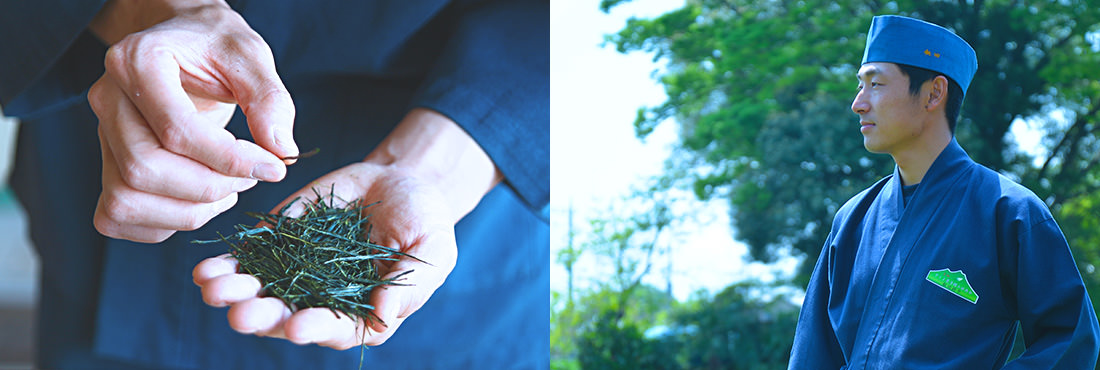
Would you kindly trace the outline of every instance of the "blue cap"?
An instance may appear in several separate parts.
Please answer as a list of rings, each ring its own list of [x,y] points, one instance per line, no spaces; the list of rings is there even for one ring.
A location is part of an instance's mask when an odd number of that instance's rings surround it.
[[[867,41],[862,63],[885,62],[910,65],[942,73],[960,85],[965,94],[977,68],[977,61],[975,51],[965,40],[943,27],[917,19],[892,15],[874,17],[867,35]]]

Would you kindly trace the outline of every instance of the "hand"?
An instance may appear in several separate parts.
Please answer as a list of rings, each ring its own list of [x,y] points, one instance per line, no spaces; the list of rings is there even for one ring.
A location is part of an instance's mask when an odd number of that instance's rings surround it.
[[[379,274],[385,280],[412,269],[401,283],[410,285],[374,289],[370,300],[376,314],[385,324],[374,321],[367,331],[364,319],[343,316],[338,320],[327,308],[309,308],[293,313],[277,298],[259,298],[261,283],[250,275],[237,273],[237,262],[228,255],[207,259],[196,267],[193,274],[196,284],[201,286],[206,303],[217,307],[232,305],[228,315],[230,326],[242,333],[283,338],[299,344],[314,343],[338,349],[346,349],[362,343],[377,345],[389,338],[408,316],[420,308],[443,282],[456,263],[457,253],[453,225],[441,192],[436,185],[428,184],[400,169],[365,162],[350,165],[326,175],[290,197],[303,197],[287,213],[291,216],[301,215],[303,202],[312,202],[315,198],[313,186],[327,196],[330,184],[334,184],[334,192],[338,199],[351,200],[362,199],[366,202],[382,201],[364,210],[370,213],[373,226],[371,239],[377,243],[405,252],[429,263],[423,263],[407,258],[381,263]]]
[[[92,31],[108,42],[118,41],[108,50],[105,60],[106,73],[92,86],[87,97],[100,122],[99,134],[103,157],[103,188],[94,217],[96,230],[108,236],[143,242],[161,242],[178,230],[194,230],[236,203],[238,193],[254,186],[257,180],[278,181],[285,177],[286,166],[280,158],[299,153],[292,137],[294,107],[290,97],[277,74],[270,49],[242,18],[224,3],[211,1],[179,6],[173,1],[139,1],[132,3],[118,0],[109,2],[91,24]],[[236,104],[240,105],[248,120],[249,128],[256,143],[238,139],[225,129]]]
[[[216,307],[231,306],[228,315],[230,326],[242,333],[284,338],[298,344],[313,343],[338,349],[347,349],[360,344],[377,345],[387,340],[407,317],[424,305],[454,267],[458,258],[453,225],[472,210],[484,194],[501,180],[501,176],[487,156],[465,132],[447,118],[430,111],[418,109],[410,113],[375,151],[363,162],[350,165],[328,174],[288,198],[273,210],[279,210],[290,200],[300,196],[305,200],[315,200],[314,186],[327,195],[330,185],[340,199],[382,203],[368,208],[373,226],[372,241],[402,251],[429,263],[423,263],[407,258],[383,265],[380,275],[387,279],[412,269],[402,282],[410,285],[374,289],[370,302],[385,325],[376,322],[368,327],[362,318],[336,317],[326,308],[309,308],[293,313],[277,298],[259,298],[261,285],[257,278],[237,272],[237,262],[227,255],[207,259],[199,263],[193,271],[194,282],[201,287],[205,303]],[[300,215],[302,208],[298,202],[288,210],[288,216]]]

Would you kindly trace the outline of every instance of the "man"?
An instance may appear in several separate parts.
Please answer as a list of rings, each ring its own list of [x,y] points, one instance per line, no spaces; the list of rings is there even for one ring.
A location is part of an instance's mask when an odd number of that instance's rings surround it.
[[[891,154],[896,163],[895,172],[852,198],[838,211],[808,286],[795,335],[790,369],[914,369],[1043,368],[1092,369],[1098,352],[1098,322],[1065,239],[1046,206],[1029,190],[972,161],[952,136],[963,97],[978,67],[974,50],[964,40],[944,28],[919,20],[896,16],[878,16],[872,20],[861,68],[858,72],[859,89],[851,108],[858,115],[865,146],[870,152]],[[1017,360],[1005,363],[1017,334],[1018,321],[1027,348]]]
[[[12,184],[28,214],[41,269],[36,368],[292,368],[356,368],[361,356],[357,344],[381,345],[363,353],[366,368],[546,368],[549,329],[548,262],[548,3],[540,1],[422,1],[398,4],[386,1],[331,2],[186,0],[0,1],[0,31],[6,48],[0,60],[0,101],[6,113],[22,118]],[[310,196],[312,187],[332,188],[341,199],[382,203],[371,208],[375,239],[430,262],[398,261],[386,267],[389,276],[410,270],[404,286],[375,291],[370,300],[385,323],[362,330],[364,323],[317,308],[291,312],[277,300],[261,297],[257,279],[237,272],[223,245],[192,245],[191,239],[210,239],[240,223],[256,223],[242,213],[271,210],[300,195]],[[300,148],[321,148],[320,154],[289,166]]]

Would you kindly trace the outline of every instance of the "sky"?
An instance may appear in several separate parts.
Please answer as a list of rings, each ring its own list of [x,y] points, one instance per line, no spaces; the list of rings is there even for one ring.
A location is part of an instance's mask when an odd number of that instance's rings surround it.
[[[607,209],[630,192],[631,186],[659,173],[676,137],[676,126],[671,122],[664,123],[643,142],[635,137],[632,124],[639,107],[657,105],[665,100],[664,91],[652,76],[662,65],[654,62],[651,54],[642,53],[620,54],[611,46],[603,46],[604,36],[620,30],[630,16],[652,17],[683,6],[683,1],[637,0],[615,7],[608,15],[598,10],[598,1],[551,1],[551,258],[551,289],[560,292],[566,291],[566,273],[554,260],[555,253],[567,244],[568,208],[573,204],[575,228],[585,227],[589,219],[605,215]],[[685,300],[694,291],[701,289],[714,293],[731,283],[753,277],[769,282],[775,271],[793,271],[795,261],[791,260],[777,267],[743,261],[748,249],[741,243],[734,241],[729,225],[728,208],[721,201],[698,204],[698,220],[672,233],[666,241],[676,246],[672,254],[672,289],[676,299]],[[575,285],[582,288],[589,287],[599,278],[603,265],[589,254],[583,256],[576,268]],[[645,281],[661,288],[665,287],[665,260],[661,260]]]

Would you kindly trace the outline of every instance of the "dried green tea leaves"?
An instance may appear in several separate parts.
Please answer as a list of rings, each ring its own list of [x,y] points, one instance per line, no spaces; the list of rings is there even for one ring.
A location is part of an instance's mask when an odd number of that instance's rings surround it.
[[[320,152],[320,148],[315,148],[309,151],[295,156],[291,156],[281,157],[280,160],[294,160],[312,157]]]
[[[373,313],[374,307],[369,304],[370,292],[376,287],[401,285],[402,277],[413,270],[406,271],[391,279],[381,279],[378,261],[395,261],[401,256],[424,262],[395,249],[373,243],[370,238],[371,226],[368,208],[378,203],[363,205],[361,201],[354,201],[343,207],[335,207],[335,197],[330,191],[327,204],[322,195],[314,189],[318,200],[306,204],[302,216],[295,218],[284,216],[286,210],[300,199],[295,199],[276,214],[247,213],[267,224],[259,227],[236,225],[237,233],[214,240],[193,242],[198,243],[227,242],[230,246],[230,252],[239,262],[239,271],[255,276],[262,284],[261,296],[280,298],[292,311],[313,307],[324,307],[367,320],[382,320]]]

